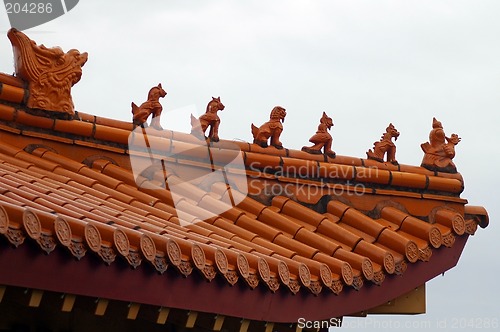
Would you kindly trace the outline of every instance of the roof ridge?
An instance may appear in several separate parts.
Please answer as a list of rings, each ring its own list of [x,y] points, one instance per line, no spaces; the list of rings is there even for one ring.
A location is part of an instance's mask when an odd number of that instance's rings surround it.
[[[65,137],[72,135],[86,139],[93,139],[102,143],[109,144],[113,147],[117,144],[128,145],[128,135],[134,130],[134,123],[76,111],[72,118],[54,118],[54,114],[43,114],[21,106],[22,101],[26,98],[27,90],[22,87],[22,82],[16,77],[3,74],[0,77],[0,96],[6,103],[0,105],[0,120],[15,124],[24,125],[34,128],[38,128],[47,133],[55,133]],[[225,140],[221,139],[218,143],[212,142],[212,146],[227,149],[237,149],[246,153],[262,155],[278,156],[284,158],[291,158],[306,161],[353,166],[358,167],[376,168],[382,170],[442,177],[447,177],[462,180],[460,173],[447,173],[432,171],[422,167],[402,164],[395,165],[391,163],[356,157],[336,155],[334,157],[320,154],[313,154],[293,149],[278,149],[272,146],[264,148],[256,144],[234,140]],[[153,130],[148,131],[148,135],[170,139],[176,141],[189,143],[193,141],[194,135],[165,129],[156,134]],[[18,133],[23,135],[23,130]]]

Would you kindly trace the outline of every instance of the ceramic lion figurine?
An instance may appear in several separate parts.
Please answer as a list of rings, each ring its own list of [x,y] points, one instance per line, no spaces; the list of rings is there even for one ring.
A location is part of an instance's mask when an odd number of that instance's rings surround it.
[[[209,133],[207,138],[214,142],[219,142],[218,130],[220,123],[220,119],[216,112],[223,111],[225,107],[222,103],[219,96],[218,98],[212,97],[212,100],[208,104],[206,109],[206,113],[202,115],[197,119],[191,114],[191,134],[199,136],[204,136],[207,129],[210,127]]]
[[[159,130],[163,129],[160,124],[160,117],[163,108],[158,99],[165,97],[167,93],[162,87],[161,82],[158,86],[152,87],[149,92],[147,101],[138,106],[133,102],[131,104],[133,117],[133,121],[134,125],[139,126],[143,125],[144,126],[149,116],[152,114],[151,127]]]
[[[282,121],[283,123],[286,115],[286,110],[280,106],[275,106],[271,112],[270,116],[270,120],[259,127],[256,127],[253,123],[251,126],[252,132],[254,139],[253,143],[261,146],[262,147],[268,147],[268,140],[270,137],[270,144],[278,149],[282,149],[283,147],[282,143],[278,140],[283,130]]]
[[[374,143],[373,152],[370,148],[367,154],[368,159],[376,160],[380,162],[384,162],[384,156],[386,153],[387,161],[395,165],[399,165],[396,159],[396,146],[392,139],[397,140],[400,134],[391,122],[385,132],[381,137],[380,141]]]
[[[325,154],[330,157],[333,158],[337,155],[331,148],[333,140],[332,137],[328,131],[334,125],[332,120],[324,111],[320,121],[320,123],[316,132],[309,140],[309,141],[315,145],[311,147],[304,146],[301,150],[313,154],[321,154],[321,149],[323,148]]]

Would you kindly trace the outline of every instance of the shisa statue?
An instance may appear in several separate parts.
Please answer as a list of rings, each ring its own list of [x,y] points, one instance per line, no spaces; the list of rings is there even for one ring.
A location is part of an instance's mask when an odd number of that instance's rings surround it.
[[[432,129],[429,135],[429,141],[420,145],[425,154],[422,161],[421,166],[431,170],[452,173],[456,173],[457,171],[456,167],[452,160],[455,156],[455,147],[462,139],[456,134],[452,134],[451,137],[446,137],[441,122],[433,118]]]
[[[133,118],[133,122],[135,126],[144,126],[149,116],[152,114],[151,127],[161,131],[162,129],[160,122],[160,116],[163,108],[158,99],[165,97],[167,93],[162,87],[161,82],[158,86],[151,88],[149,92],[147,101],[138,106],[133,102],[131,103]]]
[[[218,98],[212,97],[212,100],[208,104],[206,109],[206,113],[202,115],[197,119],[191,114],[191,134],[198,136],[204,136],[207,129],[210,127],[210,130],[207,138],[214,142],[219,142],[218,130],[220,122],[220,118],[217,114],[218,111],[222,111],[225,107],[222,103],[219,96]]]
[[[301,150],[313,154],[321,154],[322,147],[324,151],[323,153],[329,157],[334,158],[336,154],[331,148],[333,140],[332,137],[328,131],[334,125],[332,118],[328,117],[324,111],[320,121],[320,123],[316,132],[309,140],[314,145],[310,147],[304,146]]]
[[[268,140],[270,137],[270,144],[278,149],[282,149],[283,147],[282,143],[278,140],[283,130],[282,121],[283,123],[286,115],[286,111],[282,106],[277,106],[273,108],[270,114],[270,120],[259,127],[256,127],[253,123],[251,126],[252,134],[254,138],[253,143],[261,146],[262,147],[268,147]]]
[[[380,141],[374,142],[374,146],[373,151],[371,149],[366,152],[368,159],[372,159],[380,162],[384,162],[384,155],[386,155],[387,161],[395,165],[399,165],[396,159],[396,146],[392,139],[392,137],[396,141],[400,134],[391,122],[385,132],[381,137]]]
[[[24,34],[14,28],[9,30],[7,35],[11,42],[14,54],[15,75],[28,83],[29,96],[26,102],[27,107],[66,115],[71,115],[75,114],[71,93],[71,87],[80,80],[82,75],[82,69],[88,58],[88,53],[80,53],[77,49],[72,49],[65,53],[58,47],[48,48],[43,45],[38,45]]]

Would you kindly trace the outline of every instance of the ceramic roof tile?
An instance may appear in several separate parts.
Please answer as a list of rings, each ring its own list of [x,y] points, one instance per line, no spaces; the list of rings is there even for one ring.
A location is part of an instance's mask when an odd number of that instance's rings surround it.
[[[0,99],[10,102],[19,104],[22,103],[25,97],[26,91],[25,89],[7,84],[1,82],[0,87]]]
[[[385,272],[392,275],[395,271],[395,263],[394,256],[389,252],[383,249],[363,240],[357,243],[354,249],[354,252],[362,256],[364,256],[370,259],[384,268]]]

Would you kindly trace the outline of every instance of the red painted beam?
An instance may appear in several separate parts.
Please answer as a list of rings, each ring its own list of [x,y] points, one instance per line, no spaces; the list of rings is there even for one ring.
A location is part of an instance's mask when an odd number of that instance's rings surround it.
[[[294,296],[284,287],[274,294],[263,286],[252,290],[241,281],[231,287],[223,278],[215,278],[211,283],[196,273],[184,278],[171,266],[164,275],[160,275],[152,268],[143,263],[138,269],[134,270],[126,263],[119,261],[107,266],[98,257],[88,254],[78,262],[60,247],[49,255],[41,254],[40,249],[32,243],[26,243],[15,249],[0,240],[0,284],[30,288],[131,302],[143,303],[160,306],[213,313],[255,320],[278,322],[297,322],[298,318],[304,318],[308,320],[320,320],[352,314],[375,307],[399,296],[422,284],[456,265],[467,240],[468,236],[458,237],[452,248],[442,247],[434,251],[430,261],[410,264],[403,276],[388,276],[380,287],[366,282],[359,292],[347,287],[337,296],[325,288],[318,297],[313,295],[304,288]]]

